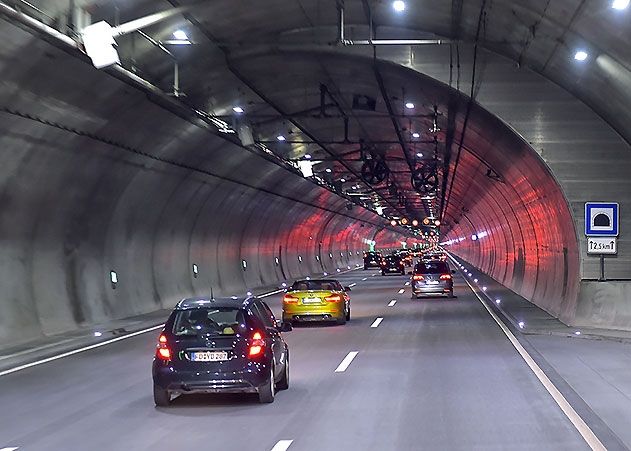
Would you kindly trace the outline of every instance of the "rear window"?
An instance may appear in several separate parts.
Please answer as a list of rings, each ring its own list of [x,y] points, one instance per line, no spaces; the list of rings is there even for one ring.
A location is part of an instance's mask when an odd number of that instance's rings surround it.
[[[428,261],[426,262],[421,262],[416,265],[414,272],[421,273],[427,273],[434,274],[441,273],[441,274],[450,272],[449,268],[446,262],[438,261]]]
[[[226,307],[228,308],[200,308],[188,310],[178,311],[175,318],[173,328],[173,334],[177,336],[196,336],[200,334],[207,335],[229,336],[246,332],[245,315],[241,309]]]
[[[302,281],[296,281],[291,287],[290,291],[305,291],[312,290],[316,291],[320,290],[327,291],[342,291],[343,289],[339,282],[332,280],[304,280]]]

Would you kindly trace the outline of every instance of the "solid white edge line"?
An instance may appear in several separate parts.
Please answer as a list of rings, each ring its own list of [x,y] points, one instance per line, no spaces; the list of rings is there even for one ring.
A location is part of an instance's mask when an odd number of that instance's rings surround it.
[[[376,328],[380,325],[384,318],[382,317],[378,317],[371,325],[370,327],[372,328]]]
[[[272,449],[271,451],[285,451],[290,447],[293,442],[293,440],[279,440]]]
[[[22,365],[2,371],[0,371],[0,377],[26,369],[44,364],[80,353],[104,346],[126,339],[153,331],[164,327],[164,323],[158,325],[108,340],[84,347],[53,356],[37,361]],[[270,296],[284,291],[284,289],[280,289],[274,291],[255,296],[261,298]],[[0,449],[0,451],[5,451],[4,449]]]
[[[393,307],[397,302],[397,300],[391,300],[388,305],[388,307]]]
[[[54,356],[49,357],[45,359],[33,362],[9,369],[0,372],[0,376],[4,376],[19,371],[46,363],[70,356],[117,342],[126,339],[162,328],[165,324],[161,324],[156,326],[138,331],[122,336],[101,342],[85,347],[70,351]]]
[[[605,451],[607,450],[595,434],[551,381],[517,339],[507,326],[501,321],[497,315],[474,289],[472,285],[465,279],[466,283],[490,315],[495,321],[507,337],[511,343],[538,379],[567,417],[572,423],[592,450]]]
[[[345,372],[359,352],[357,351],[350,351],[338,366],[335,370],[335,373]]]
[[[0,451],[14,451],[19,449],[19,447],[4,447],[6,448],[1,448]]]

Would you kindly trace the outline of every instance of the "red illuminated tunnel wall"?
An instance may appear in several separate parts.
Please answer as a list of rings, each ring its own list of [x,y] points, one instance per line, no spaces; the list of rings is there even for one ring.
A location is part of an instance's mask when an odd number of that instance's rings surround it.
[[[447,248],[460,257],[550,313],[569,323],[574,318],[579,287],[579,257],[574,221],[563,192],[544,163],[535,152],[514,133],[505,134],[498,140],[499,131],[489,138],[493,144],[486,143],[482,137],[484,133],[474,128],[469,132],[470,144],[502,176],[499,180],[487,176],[487,167],[470,152],[463,152],[457,175],[454,181],[451,203],[446,216],[446,234]],[[488,126],[500,131],[507,128],[496,121]]]

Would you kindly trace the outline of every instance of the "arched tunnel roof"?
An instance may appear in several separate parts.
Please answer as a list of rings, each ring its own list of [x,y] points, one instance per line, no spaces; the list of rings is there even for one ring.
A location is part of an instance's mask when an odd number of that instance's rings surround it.
[[[203,176],[212,175],[267,193],[340,214],[349,201],[365,207],[345,216],[369,222],[377,237],[390,218],[422,219],[428,217],[442,221],[442,236],[453,243],[456,252],[549,311],[570,320],[576,307],[579,279],[591,270],[579,259],[574,197],[569,198],[566,179],[548,164],[561,154],[554,145],[539,150],[537,143],[555,135],[539,127],[548,114],[563,116],[562,102],[538,104],[539,114],[503,118],[499,99],[523,88],[522,97],[536,97],[542,85],[555,93],[567,91],[590,107],[589,123],[601,127],[589,137],[612,135],[616,145],[631,136],[628,113],[629,54],[622,45],[629,37],[621,16],[604,3],[559,1],[414,2],[403,16],[393,13],[389,3],[364,0],[338,2],[269,0],[264,7],[247,7],[241,2],[130,1],[120,5],[105,1],[77,1],[77,7],[93,21],[104,20],[114,24],[177,7],[188,7],[180,13],[137,32],[116,38],[123,71],[114,75],[130,84],[143,87],[138,78],[167,93],[175,94],[173,103],[157,95],[149,99],[186,119],[163,135],[129,134],[120,147],[134,149],[151,145],[157,160]],[[124,123],[144,132],[155,127],[156,108],[134,97],[114,98],[122,89],[116,84],[102,90],[96,105],[87,106],[79,99],[73,99],[76,112],[92,108],[87,122],[65,115],[62,126],[92,133],[98,138],[119,137]],[[251,165],[252,152],[200,157],[195,151],[202,141],[219,150],[225,141],[240,147],[237,133],[207,132],[219,123],[236,130],[248,125],[257,145],[249,148],[266,166]],[[67,33],[62,2],[33,2],[41,11],[29,12]],[[320,189],[297,178],[288,183],[283,171],[296,172],[296,163],[312,165]],[[387,178],[367,183],[363,167],[384,160],[387,166]],[[410,181],[414,172],[437,177],[431,188],[419,188]],[[72,76],[75,91],[89,93],[93,75]],[[492,75],[501,64],[510,64],[510,84],[503,86]],[[31,44],[22,36],[7,40],[6,55]],[[14,98],[10,111],[28,117],[27,99]],[[187,45],[173,41],[175,29],[184,32]],[[577,50],[586,51],[589,65],[574,59]],[[457,241],[479,233],[489,236],[489,240]],[[494,97],[486,95],[487,80],[492,79]],[[199,111],[209,119],[200,132]],[[578,128],[582,119],[577,112],[570,127]],[[401,236],[414,234],[410,229],[397,228]],[[308,215],[300,219],[306,224],[317,220]],[[392,229],[385,241],[397,242]],[[232,207],[236,199],[227,198],[221,202]],[[57,58],[40,49],[37,56]],[[391,40],[414,40],[396,45]],[[105,122],[115,111],[118,119]],[[23,73],[10,74],[17,80]]]

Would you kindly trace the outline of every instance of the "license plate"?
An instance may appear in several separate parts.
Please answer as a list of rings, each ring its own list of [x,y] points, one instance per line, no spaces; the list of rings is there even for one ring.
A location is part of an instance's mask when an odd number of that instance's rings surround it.
[[[320,298],[303,298],[303,303],[306,304],[310,304],[319,303],[321,302]]]
[[[428,281],[427,283],[430,285],[438,285],[439,283],[439,281]]]
[[[200,352],[191,352],[191,361],[210,362],[219,361],[223,361],[228,360],[228,353],[224,351],[204,351]]]

